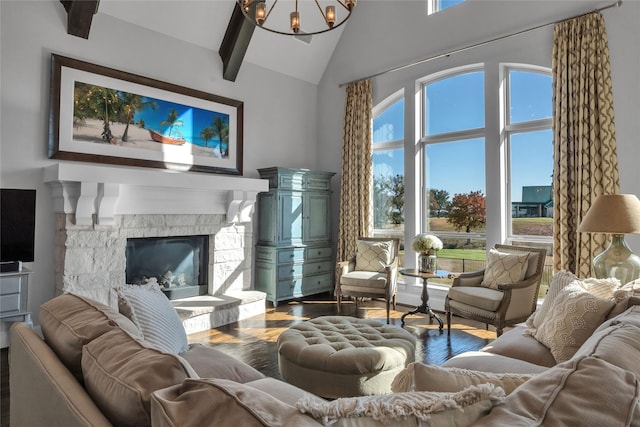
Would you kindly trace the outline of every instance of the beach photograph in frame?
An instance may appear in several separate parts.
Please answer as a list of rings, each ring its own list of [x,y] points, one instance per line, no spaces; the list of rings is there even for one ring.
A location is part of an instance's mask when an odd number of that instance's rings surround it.
[[[58,55],[52,53],[51,86],[51,105],[49,127],[49,158],[132,166],[151,167],[175,170],[242,175],[243,103],[239,101]]]

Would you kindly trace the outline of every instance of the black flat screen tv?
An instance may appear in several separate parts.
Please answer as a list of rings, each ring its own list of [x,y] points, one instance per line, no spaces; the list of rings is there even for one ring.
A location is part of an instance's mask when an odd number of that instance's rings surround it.
[[[36,207],[36,190],[24,189],[0,189],[0,262],[22,261],[23,262],[34,262],[34,257],[35,217]]]

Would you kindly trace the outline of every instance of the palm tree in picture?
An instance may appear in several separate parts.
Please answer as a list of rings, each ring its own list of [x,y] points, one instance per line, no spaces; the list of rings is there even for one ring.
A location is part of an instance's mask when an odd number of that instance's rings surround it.
[[[205,146],[205,148],[208,148],[208,141],[212,139],[216,136],[215,132],[213,128],[209,126],[204,127],[200,133],[200,137],[204,140]]]
[[[220,142],[219,149],[221,157],[228,157],[228,150],[229,128],[228,117],[215,114],[211,125],[213,128],[214,134],[218,137]]]
[[[172,136],[173,128],[175,126],[181,126],[183,125],[182,121],[178,120],[179,115],[175,109],[170,109],[167,119],[161,122],[160,125],[163,126],[169,126],[169,129],[168,136]]]
[[[141,111],[148,106],[152,108],[155,111],[158,107],[156,102],[152,101],[145,101],[145,98],[139,95],[126,92],[121,93],[121,98],[124,106],[123,107],[124,120],[126,124],[122,137],[122,141],[127,142],[129,125],[131,122],[135,113]]]
[[[103,126],[102,139],[106,142],[113,143],[114,139],[111,132],[110,125],[110,120],[115,119],[121,111],[122,103],[117,91],[106,87],[76,83],[74,94],[75,102],[74,111],[74,115],[84,120],[86,118],[99,119],[103,121]]]

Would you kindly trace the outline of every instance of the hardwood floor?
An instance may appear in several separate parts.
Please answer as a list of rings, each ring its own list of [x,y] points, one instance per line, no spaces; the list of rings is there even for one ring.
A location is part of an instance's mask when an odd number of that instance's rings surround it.
[[[278,367],[276,342],[280,333],[296,323],[320,316],[337,315],[337,304],[326,293],[324,296],[283,303],[276,308],[268,307],[265,314],[199,333],[189,335],[189,341],[210,345],[243,361],[269,376],[281,379]],[[454,317],[450,337],[446,332],[446,324],[443,332],[439,333],[437,322],[431,323],[426,315],[407,316],[405,328],[417,337],[416,360],[429,364],[439,365],[451,357],[464,352],[482,348],[497,336],[492,328],[487,332],[483,324]],[[382,301],[366,301],[359,304],[357,310],[354,303],[343,303],[342,315],[375,319],[386,323],[386,312]],[[0,351],[0,395],[1,405],[0,427],[9,427],[9,401],[8,348]],[[398,305],[396,310],[391,312],[390,323],[400,327],[402,314],[414,308]],[[444,319],[444,313],[437,313]]]

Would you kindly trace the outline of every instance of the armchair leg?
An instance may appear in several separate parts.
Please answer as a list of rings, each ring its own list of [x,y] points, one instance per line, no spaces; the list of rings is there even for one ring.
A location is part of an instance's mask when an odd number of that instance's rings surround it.
[[[503,332],[503,328],[500,328],[500,327],[496,329],[497,338],[498,337],[500,337],[501,336]]]
[[[448,310],[446,314],[447,320],[447,334],[450,335],[451,323],[451,312],[449,311]]]
[[[338,294],[337,297],[337,307],[338,315],[342,314],[341,313],[341,306],[342,298],[341,294]]]
[[[391,323],[390,322],[390,302],[387,298],[386,303],[386,308],[387,320],[387,324]]]
[[[394,293],[392,303],[393,305],[392,306],[395,311],[396,309],[396,305],[397,297]]]

